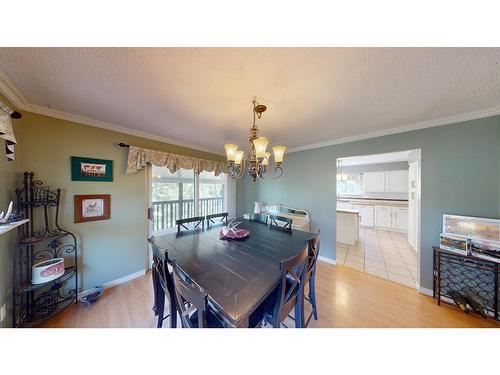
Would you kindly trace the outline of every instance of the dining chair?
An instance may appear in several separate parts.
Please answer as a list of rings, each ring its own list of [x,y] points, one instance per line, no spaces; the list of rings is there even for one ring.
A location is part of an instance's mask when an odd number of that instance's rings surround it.
[[[157,328],[161,328],[165,319],[171,316],[170,323],[170,327],[175,328],[177,321],[175,302],[175,294],[172,273],[169,269],[169,262],[167,250],[161,248],[157,245],[153,236],[147,240],[151,245],[153,254],[152,277],[154,301],[153,311],[158,317]],[[164,316],[165,296],[168,295],[170,309],[170,313]]]
[[[249,219],[250,221],[259,222],[267,225],[268,223],[268,215],[265,215],[252,213],[252,214],[249,215]]]
[[[276,228],[280,229],[289,230],[291,231],[292,227],[292,219],[290,218],[285,217],[276,215],[271,215],[269,216],[270,220],[270,224],[271,228]]]
[[[201,223],[201,229],[205,228],[204,227],[204,217],[202,216],[197,216],[199,217],[195,217],[180,219],[176,220],[177,229],[177,233],[178,233],[182,232],[181,227],[185,230],[189,230],[198,229]],[[192,223],[193,227],[191,228],[187,227],[186,224],[189,224]]]
[[[304,290],[302,294],[304,300],[308,301],[312,305],[312,310],[307,319],[302,325],[307,328],[312,317],[316,320],[318,320],[318,316],[316,298],[315,288],[316,270],[316,266],[319,253],[320,243],[320,231],[318,228],[318,233],[316,237],[308,241],[308,255],[307,266],[303,286]],[[309,288],[307,298],[305,292],[305,288],[308,284]],[[304,312],[303,303],[305,301],[302,301],[302,312]]]
[[[210,226],[210,224],[216,225],[219,225],[223,223],[227,224],[228,220],[228,212],[223,212],[225,213],[219,213],[208,215],[205,216],[207,227],[208,230]]]
[[[223,320],[218,316],[217,312],[210,307],[208,303],[208,294],[196,284],[185,279],[180,269],[176,264],[174,259],[173,264],[173,278],[177,305],[183,328],[224,328]]]
[[[284,320],[288,317],[293,318],[290,314],[294,309],[295,323],[295,328],[302,328],[303,318],[302,306],[303,306],[302,300],[303,286],[307,266],[308,252],[307,246],[298,254],[280,262],[280,279],[279,284],[256,310],[249,316],[249,327],[258,327],[262,321],[270,324],[275,328],[279,328]]]

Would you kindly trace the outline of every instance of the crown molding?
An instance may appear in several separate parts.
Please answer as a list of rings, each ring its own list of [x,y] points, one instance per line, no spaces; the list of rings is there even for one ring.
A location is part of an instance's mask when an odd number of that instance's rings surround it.
[[[20,92],[4,71],[0,68],[0,92],[4,94],[7,98],[15,106],[19,109],[23,106],[27,104],[27,100],[25,96]]]
[[[500,115],[500,106],[498,106],[479,111],[466,113],[461,115],[451,116],[439,119],[421,122],[384,130],[377,131],[360,134],[355,136],[340,138],[293,148],[287,150],[287,153],[291,153],[296,152],[320,148],[340,144],[363,140],[384,136],[408,132],[428,128],[446,125],[499,115]]]
[[[183,147],[218,155],[224,155],[219,151],[218,151],[198,145],[184,142],[174,139],[160,136],[138,130],[132,129],[106,122],[104,122],[81,116],[40,106],[29,103],[19,107],[20,109],[29,112],[73,122],[85,125],[99,128],[148,139]]]

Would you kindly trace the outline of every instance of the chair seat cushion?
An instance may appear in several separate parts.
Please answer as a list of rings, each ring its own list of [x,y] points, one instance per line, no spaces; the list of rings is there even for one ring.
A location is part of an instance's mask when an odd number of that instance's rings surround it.
[[[222,319],[218,316],[216,312],[211,309],[209,309],[207,313],[207,327],[205,328],[224,328],[224,326],[222,322]],[[198,328],[198,311],[196,311],[191,315],[190,320],[194,328]]]

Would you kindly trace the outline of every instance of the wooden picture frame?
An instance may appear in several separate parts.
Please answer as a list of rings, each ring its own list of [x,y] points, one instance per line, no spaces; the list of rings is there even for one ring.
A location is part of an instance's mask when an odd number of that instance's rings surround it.
[[[106,182],[113,182],[113,161],[111,160],[99,159],[84,157],[71,156],[71,177],[72,181],[83,181]]]
[[[99,194],[95,195],[74,195],[74,222],[77,223],[110,219],[110,194]]]

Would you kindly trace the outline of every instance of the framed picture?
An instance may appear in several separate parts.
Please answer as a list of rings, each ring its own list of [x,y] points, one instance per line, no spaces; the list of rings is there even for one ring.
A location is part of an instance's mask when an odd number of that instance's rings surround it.
[[[109,182],[113,181],[113,165],[112,160],[106,160],[72,156],[71,159],[71,169],[72,181],[96,181]]]
[[[442,233],[452,234],[464,236],[470,238],[491,240],[496,241],[500,241],[500,219],[494,219],[486,218],[452,215],[444,214],[443,217]]]
[[[477,239],[472,239],[470,248],[471,250],[471,255],[491,261],[500,262],[500,241],[483,240]]]
[[[441,233],[440,236],[440,248],[447,250],[453,251],[459,253],[463,255],[468,255],[469,250],[470,246],[470,240],[463,236],[458,235]]]
[[[105,220],[110,219],[110,194],[101,194],[97,195],[74,195],[74,222],[76,223],[92,221]]]

